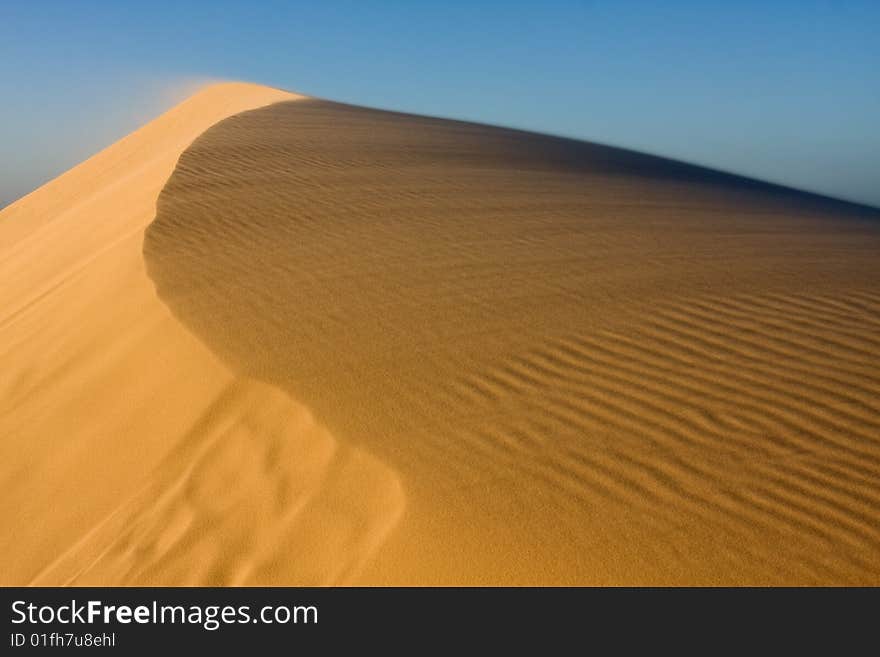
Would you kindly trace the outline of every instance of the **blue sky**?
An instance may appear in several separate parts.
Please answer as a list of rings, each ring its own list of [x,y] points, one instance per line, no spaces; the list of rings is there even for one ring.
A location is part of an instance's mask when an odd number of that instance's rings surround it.
[[[187,95],[200,82],[212,79],[244,79],[353,103],[514,126],[638,149],[880,206],[880,1],[747,1],[485,2],[476,1],[296,2],[75,1],[3,0],[0,6],[0,206],[6,204],[121,137]]]

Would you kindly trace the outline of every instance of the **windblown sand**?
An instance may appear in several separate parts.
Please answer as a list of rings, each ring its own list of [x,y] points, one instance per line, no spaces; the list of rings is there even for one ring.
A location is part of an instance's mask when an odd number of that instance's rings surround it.
[[[369,455],[339,443],[303,405],[274,388],[232,372],[170,315],[147,276],[142,255],[144,229],[155,216],[155,201],[182,151],[207,127],[232,114],[296,96],[254,84],[214,85],[0,213],[0,519],[0,584],[103,585],[330,583],[351,577],[381,542],[404,508],[397,475]]]
[[[636,153],[543,135],[347,106],[248,85],[220,85],[201,94],[0,214],[0,498],[2,583],[219,584],[880,584],[880,212]]]

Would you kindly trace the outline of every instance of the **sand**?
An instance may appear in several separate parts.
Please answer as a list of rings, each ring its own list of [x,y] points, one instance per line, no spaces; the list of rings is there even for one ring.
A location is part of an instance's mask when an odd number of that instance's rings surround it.
[[[339,444],[304,407],[277,390],[232,372],[170,315],[147,276],[142,253],[144,229],[155,216],[156,199],[182,151],[206,128],[231,114],[296,96],[256,85],[230,83],[211,86],[149,124],[0,212],[0,585],[115,584],[254,584],[290,581],[323,584],[350,577],[380,542],[401,511],[402,496],[396,475],[368,455]]]
[[[3,584],[880,584],[880,212],[620,149],[499,128],[351,107],[246,84],[211,88],[0,213],[0,471]]]

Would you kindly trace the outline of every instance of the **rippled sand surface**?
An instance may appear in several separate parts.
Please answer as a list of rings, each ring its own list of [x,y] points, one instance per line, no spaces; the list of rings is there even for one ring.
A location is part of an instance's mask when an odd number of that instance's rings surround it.
[[[880,584],[880,212],[681,164],[597,145],[487,126],[413,116],[304,99],[237,114],[207,130],[184,152],[161,194],[143,245],[147,271],[172,314],[237,376],[260,382],[304,405],[339,443],[369,455],[397,478],[401,500],[392,495],[386,537],[352,581],[364,583],[795,584]]]

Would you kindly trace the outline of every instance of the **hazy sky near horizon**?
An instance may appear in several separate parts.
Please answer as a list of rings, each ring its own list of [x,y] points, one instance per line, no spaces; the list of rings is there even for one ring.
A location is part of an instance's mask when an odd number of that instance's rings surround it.
[[[0,5],[0,208],[121,137],[182,99],[202,82],[214,79],[243,79],[345,102],[519,127],[632,148],[880,206],[880,1],[779,0],[772,2],[706,0],[561,2],[419,1],[302,2],[70,1],[4,0]]]

